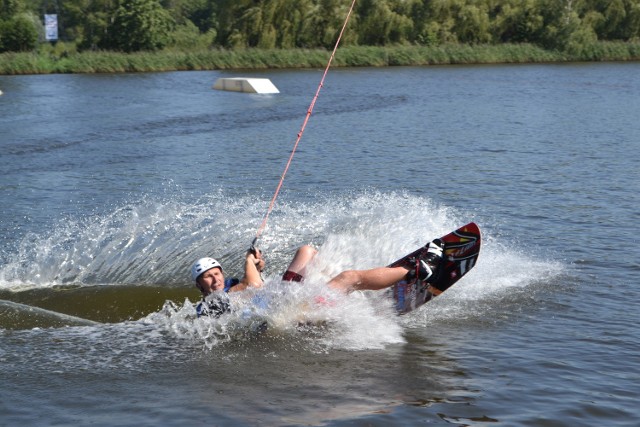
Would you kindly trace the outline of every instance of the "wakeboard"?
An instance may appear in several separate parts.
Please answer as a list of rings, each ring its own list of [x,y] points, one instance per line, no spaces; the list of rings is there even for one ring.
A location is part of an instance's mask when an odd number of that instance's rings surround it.
[[[405,314],[418,308],[440,293],[445,291],[459,280],[475,266],[481,248],[481,236],[479,228],[473,221],[440,238],[444,245],[442,258],[433,276],[425,281],[418,280],[418,274],[409,274],[406,278],[392,286],[393,296],[398,314]],[[427,254],[428,244],[388,265],[391,267],[404,266],[415,270],[417,263]]]

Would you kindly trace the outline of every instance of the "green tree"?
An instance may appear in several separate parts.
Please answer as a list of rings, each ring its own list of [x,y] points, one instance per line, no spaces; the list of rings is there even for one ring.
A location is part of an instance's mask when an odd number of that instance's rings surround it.
[[[311,32],[306,40],[312,47],[323,47],[329,49],[333,48],[343,24],[349,8],[351,6],[350,2],[342,0],[313,0],[312,13],[308,18],[309,22],[308,28]],[[341,41],[341,46],[350,45],[358,44],[358,29],[360,18],[356,12],[350,18],[349,26]]]
[[[413,34],[413,20],[410,15],[413,9],[412,7],[415,1],[389,0],[364,0],[359,3],[357,11],[360,18],[357,30],[359,43],[366,45],[380,45],[400,43],[405,43],[411,41]]]
[[[490,25],[488,13],[486,6],[479,3],[478,5],[470,4],[465,5],[458,13],[454,30],[459,41],[465,43],[486,43],[491,40]]]
[[[311,0],[282,0],[278,2],[278,6],[274,11],[274,22],[273,29],[279,29],[275,32],[276,36],[276,45],[281,48],[310,47],[315,47],[310,36],[312,31],[314,4]]]
[[[602,19],[598,23],[595,28],[600,39],[617,40],[627,40],[640,36],[640,1],[636,0],[606,0],[597,1],[593,8],[602,15]]]
[[[72,42],[82,49],[95,49],[99,47],[106,47],[107,29],[117,7],[117,0],[26,0],[31,2],[31,9],[40,16],[44,13],[58,13],[59,33],[60,40]]]
[[[246,35],[241,34],[241,31],[237,28],[236,24],[242,15],[242,11],[250,8],[253,4],[253,0],[212,0],[211,9],[211,20],[216,29],[217,34],[216,43],[224,47],[241,46],[246,46]]]
[[[107,41],[108,47],[127,52],[146,50],[157,50],[165,46],[169,40],[169,35],[173,25],[173,19],[157,0],[121,0],[113,18],[113,22],[107,29],[108,36]]]
[[[338,4],[345,3],[341,0],[237,0],[231,3],[222,0],[217,2],[214,15],[217,23],[217,42],[221,45],[229,47],[290,48],[299,47],[314,47],[326,45],[326,40],[330,39],[331,44],[335,41],[337,21],[334,19]],[[345,17],[341,16],[339,25]]]
[[[72,40],[81,43],[84,38],[85,23],[90,17],[88,16],[90,0],[66,0],[60,4],[59,10],[49,10],[47,6],[42,5],[46,13],[59,13],[58,20],[65,25],[59,29],[59,37],[63,40]]]
[[[627,17],[626,21],[628,28],[628,38],[631,40],[636,40],[640,39],[640,1],[635,0],[637,1],[629,2]]]
[[[538,41],[544,28],[544,18],[540,10],[540,2],[536,0],[512,0],[501,2],[492,11],[493,18],[492,31],[494,41],[512,43],[534,43]]]
[[[23,0],[0,0],[0,20],[7,20],[13,17],[19,13],[24,11],[25,6]]]
[[[191,49],[206,49],[211,47],[215,38],[215,30],[210,30],[205,33],[201,33],[197,26],[187,19],[183,24],[177,25],[170,35],[170,43],[167,47],[177,50],[183,51]]]
[[[425,14],[427,18],[420,36],[421,40],[426,40],[431,44],[437,44],[453,42],[458,42],[458,36],[456,32],[456,20],[460,12],[465,6],[465,0],[432,0],[427,3]]]
[[[606,2],[606,4],[601,4],[600,11],[603,19],[599,21],[599,24],[596,29],[603,38],[621,38],[622,30],[621,32],[626,16],[626,11],[624,2],[621,0],[611,0]]]
[[[35,49],[37,45],[39,34],[35,24],[33,15],[25,13],[20,13],[6,20],[0,22],[0,52],[7,51],[27,51]]]
[[[193,46],[200,48],[214,44],[226,47],[296,48],[333,47],[351,3],[347,0],[0,0],[0,44],[25,47],[31,45],[28,18],[15,19],[22,12],[41,20],[43,13],[57,13],[60,26],[60,39],[74,42],[81,49],[115,49],[127,51],[160,49],[170,43],[183,49]],[[415,43],[434,45],[453,42],[472,43],[533,43],[552,49],[576,49],[598,40],[640,40],[640,0],[358,0],[341,44],[381,45]]]
[[[183,16],[199,28],[200,32],[205,33],[216,29],[216,25],[215,2],[212,0],[183,0],[183,4],[181,8]],[[175,19],[179,23],[181,22],[179,18]],[[175,13],[171,15],[175,17]]]
[[[32,32],[30,27],[34,24],[31,23],[32,19],[23,13],[27,10],[27,6],[23,0],[0,0],[0,52],[5,51],[12,51],[27,50],[31,48],[25,48],[25,41],[27,45],[32,44],[28,41]],[[36,40],[37,38],[37,29],[36,31]]]

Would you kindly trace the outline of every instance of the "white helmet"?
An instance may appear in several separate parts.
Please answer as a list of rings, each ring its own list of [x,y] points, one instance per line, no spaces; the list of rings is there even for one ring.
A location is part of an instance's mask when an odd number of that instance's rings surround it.
[[[196,281],[197,278],[203,273],[210,269],[218,267],[222,270],[222,266],[218,261],[214,259],[209,257],[205,257],[198,260],[193,264],[191,268],[191,272],[192,280]]]

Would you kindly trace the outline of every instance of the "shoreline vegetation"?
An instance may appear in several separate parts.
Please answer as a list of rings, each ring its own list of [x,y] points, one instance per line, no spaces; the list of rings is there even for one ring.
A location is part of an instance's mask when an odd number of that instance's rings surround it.
[[[68,52],[59,46],[49,46],[39,52],[10,52],[0,54],[0,75],[152,72],[207,70],[243,70],[314,68],[325,67],[331,52],[324,49],[261,49],[255,48],[182,51],[172,50],[126,53],[107,51]],[[596,41],[573,51],[547,50],[533,44],[507,44],[489,45],[447,44],[435,46],[406,45],[390,46],[347,46],[338,48],[332,67],[368,67],[473,64],[503,64],[635,61],[640,60],[640,42]]]

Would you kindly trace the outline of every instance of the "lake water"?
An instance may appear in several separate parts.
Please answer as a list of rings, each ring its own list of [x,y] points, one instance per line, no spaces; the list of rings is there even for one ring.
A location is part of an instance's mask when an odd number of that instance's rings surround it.
[[[229,276],[241,273],[240,261],[260,225],[323,71],[319,70],[92,75],[0,76],[0,263],[0,425],[332,425],[636,426],[640,421],[640,291],[640,255],[636,226],[640,219],[640,63],[331,69],[260,243],[268,261],[265,290],[232,297],[236,312],[218,320],[192,318],[198,295],[187,273],[192,260],[209,254],[221,260]],[[476,268],[442,296],[407,316],[395,316],[384,292],[353,293],[328,305],[313,306],[314,295],[326,294],[325,281],[343,269],[381,266],[471,220],[483,229],[484,245]],[[285,285],[278,281],[297,245],[314,243],[321,251],[304,285]],[[281,94],[259,95],[213,91],[216,78],[232,76],[269,77]],[[265,318],[270,326],[265,334],[251,332]]]

